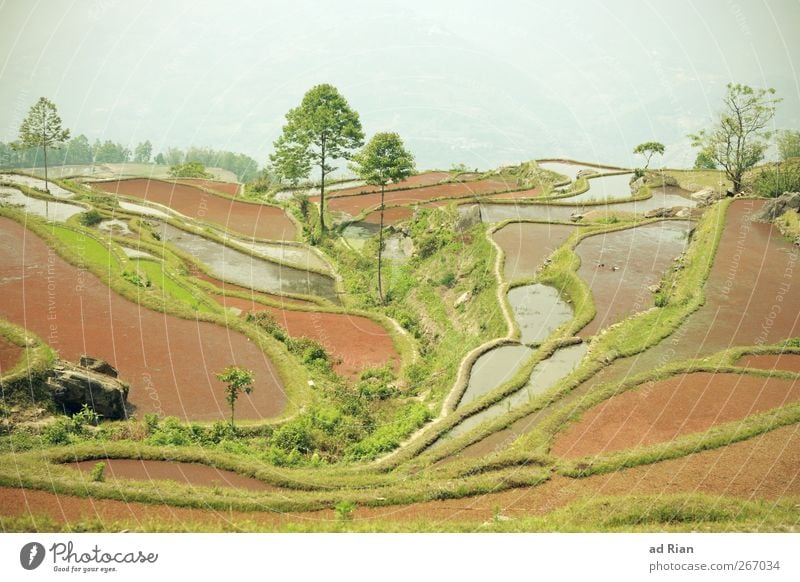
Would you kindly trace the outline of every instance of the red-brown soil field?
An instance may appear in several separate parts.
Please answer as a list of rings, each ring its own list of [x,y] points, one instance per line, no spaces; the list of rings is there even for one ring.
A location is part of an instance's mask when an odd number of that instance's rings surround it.
[[[198,186],[207,189],[230,196],[237,196],[239,193],[241,185],[238,183],[226,182],[214,180],[194,178],[182,178],[176,182],[187,184],[191,186]]]
[[[762,355],[745,355],[740,358],[735,365],[742,367],[766,370],[783,370],[800,373],[800,354],[764,354]]]
[[[241,202],[210,194],[192,186],[147,179],[132,179],[92,183],[94,187],[111,194],[130,196],[165,205],[188,217],[212,222],[237,233],[251,238],[277,240],[295,240],[296,226],[281,208],[265,205]]]
[[[153,412],[195,420],[214,420],[227,418],[228,412],[222,384],[214,375],[227,365],[235,364],[254,370],[256,381],[252,394],[242,396],[237,404],[237,417],[244,419],[260,419],[275,416],[283,410],[286,400],[282,383],[271,361],[243,334],[212,323],[183,319],[149,310],[116,294],[93,275],[62,260],[38,237],[10,219],[0,217],[0,316],[29,329],[58,351],[62,358],[73,361],[86,354],[104,359],[120,370],[120,378],[131,384],[129,400],[138,414]]]
[[[435,172],[427,172],[411,176],[395,184],[388,184],[385,189],[387,191],[433,185],[437,184],[449,178],[451,174],[448,172],[433,171]],[[379,192],[381,188],[371,185],[363,185],[352,187],[326,191],[326,198],[331,198],[356,194]],[[319,201],[317,197],[314,201]]]
[[[86,473],[91,472],[99,461],[105,463],[104,478],[109,479],[119,479],[149,481],[168,480],[196,486],[217,486],[232,487],[260,491],[276,490],[276,488],[255,478],[246,477],[232,471],[220,469],[203,464],[171,461],[128,459],[108,459],[104,458],[77,462],[71,466]]]
[[[716,374],[700,372],[688,374],[681,374],[623,393],[597,405],[583,414],[581,418],[557,436],[551,452],[560,457],[573,458],[610,452],[668,441],[683,435],[704,431],[713,426],[742,419],[748,416],[788,404],[800,398],[800,380],[761,377],[742,374]]]
[[[514,183],[496,179],[486,179],[473,182],[457,183],[450,183],[408,190],[396,191],[386,191],[385,196],[385,205],[391,205],[410,204],[416,202],[425,202],[435,198],[468,198],[473,195],[481,195],[491,192],[504,191],[515,187]],[[343,212],[352,216],[356,216],[365,209],[376,208],[380,205],[381,195],[377,193],[354,196],[336,197],[329,200],[328,207],[332,212]],[[318,202],[318,196],[311,199]]]

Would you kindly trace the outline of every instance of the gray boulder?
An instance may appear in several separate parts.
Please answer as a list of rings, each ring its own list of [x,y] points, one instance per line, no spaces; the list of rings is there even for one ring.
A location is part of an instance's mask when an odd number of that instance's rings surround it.
[[[755,215],[756,220],[773,221],[789,210],[794,210],[800,212],[800,192],[787,192],[776,198],[770,200],[765,203],[760,212]]]
[[[460,210],[456,223],[456,230],[463,233],[481,222],[481,217],[480,208],[477,204],[463,210]]]
[[[126,408],[129,386],[116,377],[116,370],[104,361],[91,358],[93,365],[98,369],[110,369],[109,373],[104,373],[63,361],[58,361],[54,367],[52,374],[47,380],[47,385],[52,391],[55,402],[67,412],[72,413],[80,411],[84,404],[106,419],[120,419],[126,417]]]

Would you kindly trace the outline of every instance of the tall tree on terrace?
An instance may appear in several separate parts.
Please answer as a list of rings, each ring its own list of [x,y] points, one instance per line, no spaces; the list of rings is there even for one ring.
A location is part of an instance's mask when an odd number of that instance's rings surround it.
[[[773,96],[776,92],[772,88],[755,90],[749,86],[731,83],[726,86],[728,91],[723,100],[724,108],[714,126],[709,130],[703,130],[689,136],[693,141],[693,146],[699,148],[709,158],[724,169],[727,177],[733,184],[733,192],[741,192],[743,174],[753,167],[762,159],[767,148],[767,141],[773,133],[765,129],[774,116],[776,105],[781,99]]]
[[[41,97],[31,108],[22,123],[19,132],[19,142],[13,145],[16,149],[43,148],[45,175],[45,190],[49,193],[47,163],[47,148],[57,148],[70,138],[70,131],[62,128],[62,121],[57,112],[56,106],[45,97]]]
[[[325,186],[326,175],[337,169],[329,163],[336,159],[350,159],[353,150],[363,146],[364,136],[358,113],[351,109],[348,103],[334,86],[327,84],[322,84],[314,87],[305,94],[299,107],[291,109],[286,115],[286,122],[281,135],[274,144],[275,151],[270,157],[273,169],[277,175],[295,182],[308,176],[312,167],[320,167],[321,177],[320,208],[320,230],[324,234]]]
[[[384,302],[381,273],[382,267],[385,186],[390,182],[396,183],[410,176],[414,171],[414,156],[406,150],[401,139],[397,133],[377,133],[364,148],[354,156],[354,163],[352,168],[367,184],[381,186],[380,221],[379,240],[377,266],[378,276],[378,289],[380,301]]]

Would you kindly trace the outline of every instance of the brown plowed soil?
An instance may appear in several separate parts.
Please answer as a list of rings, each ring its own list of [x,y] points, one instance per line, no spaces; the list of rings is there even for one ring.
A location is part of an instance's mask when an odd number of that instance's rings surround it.
[[[629,315],[648,309],[653,306],[653,297],[649,287],[658,284],[666,270],[685,248],[688,241],[680,236],[688,232],[689,224],[685,222],[663,221],[634,228],[591,236],[582,240],[575,249],[581,260],[578,274],[591,288],[597,312],[596,317],[579,333],[583,337],[588,337]]]
[[[212,298],[224,306],[238,308],[244,313],[255,311],[270,311],[276,318],[279,324],[293,337],[305,336],[313,339],[322,344],[334,361],[334,370],[344,376],[355,378],[366,368],[379,367],[391,362],[393,369],[398,370],[400,358],[389,334],[383,327],[368,318],[350,315],[318,312],[294,311],[270,307],[250,299],[211,294]],[[254,297],[268,295],[261,293],[253,292],[238,286],[222,282],[198,270],[192,273],[200,279],[210,282],[221,288],[246,292]],[[276,301],[281,301],[287,305],[313,305],[312,303],[275,296],[267,296]]]
[[[542,485],[453,500],[424,502],[400,506],[356,509],[353,513],[354,520],[453,522],[474,522],[476,526],[490,519],[498,508],[503,516],[515,518],[545,514],[571,503],[600,496],[648,495],[692,493],[729,496],[746,500],[771,500],[800,495],[800,426],[792,425],[728,446],[658,463],[580,479],[571,479],[557,476]],[[321,511],[299,514],[278,514],[266,510],[262,512],[224,512],[84,498],[32,490],[0,488],[0,517],[47,516],[59,523],[95,519],[104,523],[125,522],[140,524],[155,520],[190,529],[194,523],[228,530],[233,522],[249,521],[268,529],[296,521],[312,527],[315,522],[334,520],[334,511]]]
[[[247,237],[274,240],[295,240],[296,226],[281,208],[265,205],[240,202],[217,196],[185,184],[175,184],[156,180],[140,179],[114,181],[96,182],[92,186],[108,193],[130,196],[165,205],[190,218],[209,221]]]
[[[413,209],[406,207],[395,207],[385,209],[384,214],[384,225],[386,226],[397,223],[401,221],[409,219],[413,214]],[[364,218],[364,222],[368,222],[374,224],[380,224],[380,211],[376,211],[369,214]]]
[[[788,404],[800,398],[800,380],[790,380],[752,376],[743,374],[715,374],[703,372],[677,375],[653,384],[647,384],[604,401],[583,414],[581,418],[557,436],[551,450],[559,457],[574,458],[604,453],[669,441],[679,436],[703,431],[720,424],[743,419],[748,416]]]
[[[782,370],[800,373],[800,354],[766,354],[762,355],[743,355],[735,364],[736,366],[766,370]]]
[[[417,202],[427,202],[434,198],[467,198],[473,195],[481,195],[491,192],[503,191],[516,187],[515,183],[494,179],[487,179],[473,182],[457,183],[450,183],[408,190],[396,191],[386,191],[385,196],[385,205],[409,204]],[[332,212],[343,212],[354,217],[366,209],[379,207],[381,198],[380,193],[354,196],[336,197],[329,200],[328,207]],[[318,202],[318,196],[312,199]]]
[[[10,219],[0,219],[0,316],[35,333],[59,352],[62,358],[76,362],[83,353],[107,360],[119,370],[121,378],[131,385],[129,400],[139,415],[152,412],[195,420],[214,420],[227,418],[229,413],[222,384],[214,375],[224,367],[234,364],[254,370],[256,381],[252,395],[241,395],[236,408],[237,418],[258,419],[276,416],[284,409],[286,398],[282,383],[272,362],[244,335],[212,323],[186,320],[149,310],[116,294],[93,275],[62,260],[38,237]]]
[[[105,463],[104,478],[109,479],[120,479],[150,481],[168,480],[196,486],[218,486],[239,488],[257,491],[277,490],[277,488],[251,477],[246,477],[232,471],[220,469],[198,463],[176,462],[153,460],[125,459],[95,459],[73,463],[72,467],[87,473],[91,472],[99,461]]]
[[[212,180],[192,178],[182,178],[176,182],[187,184],[191,186],[198,186],[204,188],[230,196],[238,196],[240,188],[240,183],[225,182]]]
[[[0,337],[0,376],[10,371],[20,360],[23,350],[21,347],[14,344],[2,337]]]
[[[395,372],[399,367],[400,357],[388,332],[379,324],[365,317],[341,314],[284,310],[261,306],[273,314],[279,323],[291,336],[298,337],[303,336],[311,338],[322,344],[335,362],[334,368],[338,373],[352,378],[356,377],[366,368],[380,367],[390,363]]]
[[[535,223],[511,223],[494,233],[493,238],[505,253],[504,274],[507,281],[512,281],[519,278],[533,276],[536,271],[553,252],[564,243],[573,232],[575,227],[566,225]]]
[[[450,178],[451,174],[448,172],[428,172],[412,176],[396,184],[390,184],[386,186],[386,191],[433,185]],[[354,187],[332,190],[326,193],[326,198],[331,198],[348,195],[368,193],[376,192],[380,192],[380,188],[372,185],[362,185]],[[318,202],[318,197],[314,200]]]

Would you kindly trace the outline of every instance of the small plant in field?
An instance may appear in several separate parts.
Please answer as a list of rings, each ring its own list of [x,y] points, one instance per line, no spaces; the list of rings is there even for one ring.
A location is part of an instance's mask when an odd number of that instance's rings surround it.
[[[254,381],[254,375],[252,371],[236,366],[227,366],[223,371],[217,374],[217,378],[226,384],[225,389],[226,400],[231,410],[230,423],[232,430],[235,430],[234,419],[235,405],[236,401],[241,393],[250,394],[252,391],[252,385]]]
[[[352,513],[356,508],[356,504],[351,501],[342,501],[336,504],[334,509],[336,514],[337,520],[342,521],[350,521],[352,518]]]
[[[104,472],[106,467],[106,463],[102,462],[96,463],[91,471],[90,476],[91,481],[96,482],[104,482],[105,480]]]

